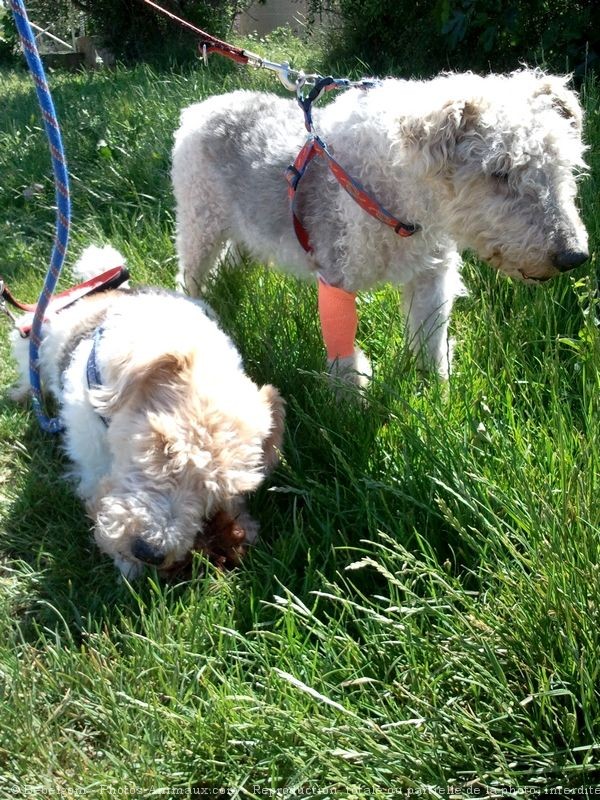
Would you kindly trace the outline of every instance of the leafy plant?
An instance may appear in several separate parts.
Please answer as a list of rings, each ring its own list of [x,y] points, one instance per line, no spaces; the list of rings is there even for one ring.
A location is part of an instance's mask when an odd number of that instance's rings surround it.
[[[541,63],[559,71],[572,70],[582,74],[588,67],[597,66],[600,38],[599,34],[600,12],[596,5],[580,0],[573,2],[566,0],[515,0],[509,3],[504,0],[440,0],[436,8],[436,19],[449,50],[457,60],[459,66],[484,66],[487,60],[497,68],[508,68],[516,66],[515,60],[521,59],[533,63]]]
[[[67,30],[70,22],[79,14],[83,13],[87,32],[98,36],[104,45],[114,52],[116,56],[125,61],[146,60],[190,60],[196,52],[197,36],[147,5],[141,0],[71,0],[31,0],[28,4],[30,17],[43,26],[51,24]],[[222,36],[230,31],[236,14],[249,4],[250,0],[165,0],[160,4],[167,10],[216,36]]]
[[[16,58],[18,38],[12,15],[9,11],[0,8],[0,65],[5,65],[13,63]]]
[[[435,20],[436,0],[414,0],[410,3],[394,2],[390,0],[337,0],[329,4],[320,0],[308,0],[309,19],[316,19],[326,11],[332,28],[328,32],[330,61],[336,63],[342,62],[346,69],[358,64],[361,72],[381,73],[401,71],[410,75],[421,75],[431,70],[431,64],[435,61],[435,70],[445,65],[439,57],[443,49],[443,41]]]
[[[408,75],[429,75],[444,69],[504,70],[517,68],[524,62],[543,65],[555,71],[573,71],[580,75],[598,66],[600,50],[600,6],[585,0],[440,0],[415,0],[411,3],[388,0],[335,0],[330,6],[323,0],[309,0],[310,19],[328,9],[335,24],[330,47],[331,60],[351,64],[357,61],[367,64],[372,72],[400,71]]]

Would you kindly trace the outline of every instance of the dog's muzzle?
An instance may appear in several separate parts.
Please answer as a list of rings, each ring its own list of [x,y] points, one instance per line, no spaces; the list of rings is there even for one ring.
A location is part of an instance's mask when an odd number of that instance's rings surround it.
[[[132,545],[132,553],[135,558],[144,563],[150,565],[158,566],[164,563],[166,555],[165,551],[158,547],[149,544],[141,538],[137,538]]]
[[[567,272],[581,265],[588,259],[589,255],[588,251],[578,250],[566,250],[556,253],[553,257],[553,265],[561,272]]]

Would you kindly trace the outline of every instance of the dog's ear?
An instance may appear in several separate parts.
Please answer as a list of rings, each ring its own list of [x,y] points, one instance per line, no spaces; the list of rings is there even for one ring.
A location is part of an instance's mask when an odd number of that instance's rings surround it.
[[[155,398],[159,392],[172,391],[174,386],[192,366],[192,355],[185,353],[163,353],[147,360],[139,359],[131,359],[121,365],[112,365],[106,386],[101,387],[92,393],[92,401],[100,414],[109,417],[136,395],[143,393],[148,396],[152,393]]]
[[[426,172],[433,173],[442,172],[455,153],[457,145],[466,139],[469,134],[476,130],[482,111],[477,101],[464,100],[449,100],[442,107],[422,116],[403,118],[400,123],[400,137],[404,145],[418,152]]]
[[[210,435],[206,435],[206,440],[191,436],[185,421],[179,416],[166,412],[148,412],[148,419],[151,431],[147,443],[149,447],[148,453],[145,457],[145,467],[147,472],[153,469],[159,478],[167,474],[179,473],[190,468],[198,473],[205,473],[209,477],[214,470],[212,466],[213,456],[210,447]]]
[[[279,463],[284,431],[285,419],[285,402],[276,388],[271,385],[265,385],[260,390],[260,395],[270,408],[271,420],[272,420],[271,427],[268,434],[264,440],[262,445],[264,461],[264,467],[267,474],[273,470]]]
[[[266,474],[277,465],[283,436],[285,412],[285,404],[278,391],[273,386],[265,385],[257,392],[262,408],[255,409],[250,420],[239,417],[226,411],[217,403],[195,407],[193,403],[183,406],[177,415],[161,412],[148,412],[152,435],[149,444],[152,455],[145,459],[145,470],[154,469],[158,476],[174,471],[190,470],[218,502],[230,497],[253,491],[259,486]],[[152,391],[162,391],[161,386]]]
[[[441,172],[454,155],[457,145],[476,129],[481,115],[481,108],[477,102],[461,99],[446,102],[442,107],[421,117],[402,118],[400,125],[400,136],[404,144],[418,151],[427,172]]]
[[[579,101],[575,93],[567,88],[567,78],[549,75],[543,75],[537,80],[533,95],[534,98],[547,98],[552,108],[561,116],[569,121],[573,128],[579,132],[582,128],[583,114]]]

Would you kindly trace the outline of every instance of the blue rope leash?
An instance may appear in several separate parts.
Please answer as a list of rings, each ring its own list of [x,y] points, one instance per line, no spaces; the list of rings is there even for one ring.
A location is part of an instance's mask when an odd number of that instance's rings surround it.
[[[27,15],[23,0],[10,0],[10,4],[28,65],[34,82],[49,144],[55,181],[57,206],[55,238],[49,267],[33,320],[30,336],[30,378],[33,406],[40,426],[45,432],[56,433],[62,429],[59,418],[50,418],[44,413],[39,370],[39,349],[41,342],[41,330],[46,310],[58,281],[63,264],[68,244],[71,211],[68,174],[59,126],[54,106],[32,30]]]

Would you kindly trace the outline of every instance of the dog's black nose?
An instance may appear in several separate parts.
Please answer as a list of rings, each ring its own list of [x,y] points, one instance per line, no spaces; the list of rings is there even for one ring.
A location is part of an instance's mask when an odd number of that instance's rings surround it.
[[[554,264],[561,272],[565,272],[575,268],[582,264],[588,259],[589,255],[588,251],[578,250],[565,250],[555,254],[553,260]]]
[[[159,547],[150,544],[140,538],[136,538],[132,546],[132,553],[138,560],[150,565],[155,565],[157,566],[163,563],[165,559],[165,552]]]

